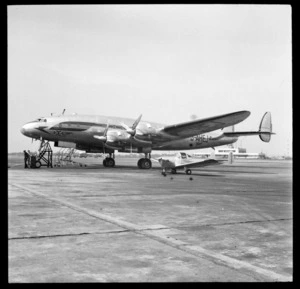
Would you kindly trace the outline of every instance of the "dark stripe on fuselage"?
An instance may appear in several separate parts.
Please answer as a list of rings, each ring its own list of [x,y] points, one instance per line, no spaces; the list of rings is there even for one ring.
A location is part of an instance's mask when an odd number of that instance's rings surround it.
[[[51,127],[50,130],[54,130],[67,131],[84,131],[88,129],[89,128],[76,128],[68,127],[64,127],[54,126],[56,127]]]
[[[43,129],[46,127],[39,127],[41,128],[36,128],[36,129],[48,134],[50,133]]]
[[[66,122],[62,122],[50,128],[50,130],[72,131],[83,131],[87,130],[92,127],[97,127],[106,128],[107,124],[94,123],[90,122],[80,122],[72,121],[68,121]],[[121,126],[117,125],[110,125],[109,128],[114,129],[118,129],[123,130],[125,129]]]

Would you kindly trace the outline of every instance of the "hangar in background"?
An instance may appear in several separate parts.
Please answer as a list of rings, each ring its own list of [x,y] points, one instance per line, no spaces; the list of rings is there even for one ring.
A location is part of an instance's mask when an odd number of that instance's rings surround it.
[[[219,147],[215,149],[215,156],[221,158],[228,158],[229,153],[232,152],[234,157],[236,158],[251,159],[258,159],[260,158],[260,154],[258,153],[247,153],[247,152],[246,148],[236,148],[228,146],[224,147],[223,145],[223,147]],[[199,156],[208,157],[210,154],[210,152],[196,152],[195,151],[194,156]]]

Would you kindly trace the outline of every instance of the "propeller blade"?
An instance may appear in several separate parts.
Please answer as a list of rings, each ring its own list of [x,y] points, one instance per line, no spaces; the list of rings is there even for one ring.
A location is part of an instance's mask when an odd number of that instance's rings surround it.
[[[142,113],[134,123],[132,126],[132,129],[135,130],[141,119],[142,117]]]
[[[107,134],[109,127],[109,123],[107,123],[107,125],[103,133],[103,136],[94,135],[93,137],[100,140],[100,141],[105,142],[107,141]]]
[[[100,136],[94,135],[93,137],[100,140],[101,141],[106,142],[107,141],[107,137],[105,136]]]
[[[103,137],[104,135],[106,137],[107,136],[107,132],[109,128],[109,123],[107,123],[107,125],[104,131]]]
[[[130,127],[124,123],[120,123],[122,127],[126,130],[126,132],[132,136],[134,136],[136,133],[136,128],[140,121],[142,116],[142,113],[138,118],[133,124],[131,127]]]

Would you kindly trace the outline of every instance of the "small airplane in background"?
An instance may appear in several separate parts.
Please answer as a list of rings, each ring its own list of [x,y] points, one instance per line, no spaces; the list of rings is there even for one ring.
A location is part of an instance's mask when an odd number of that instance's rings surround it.
[[[41,117],[24,125],[21,129],[21,133],[30,138],[48,142],[53,141],[55,147],[71,148],[78,150],[82,150],[88,153],[101,153],[109,155],[102,161],[105,167],[115,167],[115,151],[129,153],[143,153],[146,157],[138,159],[137,166],[141,169],[149,169],[152,167],[151,156],[151,152],[155,150],[166,151],[170,151],[174,150],[181,151],[199,149],[219,146],[231,144],[237,141],[239,136],[259,135],[260,139],[265,142],[269,142],[272,134],[271,112],[266,112],[261,120],[258,131],[234,131],[234,125],[246,119],[250,115],[250,111],[241,111],[170,125],[166,125],[145,121],[141,121],[142,114],[136,120],[117,117],[78,115],[79,114],[65,115],[65,109],[62,114],[57,116]]]
[[[176,174],[178,169],[183,169],[187,175],[190,175],[192,172],[190,168],[202,167],[206,166],[217,165],[223,164],[224,160],[216,160],[212,153],[209,158],[205,159],[201,159],[201,160],[193,158],[188,154],[184,152],[178,152],[175,157],[168,158],[164,158],[162,157],[157,159],[151,158],[154,160],[159,162],[162,168],[162,175],[166,176],[166,172],[170,169],[172,174]]]

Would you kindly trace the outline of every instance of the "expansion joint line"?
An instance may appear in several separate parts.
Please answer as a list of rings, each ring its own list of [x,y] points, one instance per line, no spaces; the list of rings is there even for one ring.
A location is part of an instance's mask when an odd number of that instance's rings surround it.
[[[38,193],[32,189],[30,189],[14,184],[8,184],[34,195],[58,204],[63,205],[71,209],[85,214],[116,225],[122,228],[147,237],[195,256],[203,258],[205,255],[205,258],[218,265],[222,265],[232,269],[239,270],[244,269],[244,273],[253,277],[253,272],[263,276],[269,280],[278,281],[291,281],[290,277],[276,273],[272,271],[258,267],[249,263],[232,258],[201,247],[187,244],[172,237],[170,237],[165,234],[154,231],[148,230],[144,227],[127,222],[114,217],[109,216],[90,209],[86,209],[74,204],[54,197],[50,197],[42,193]]]

